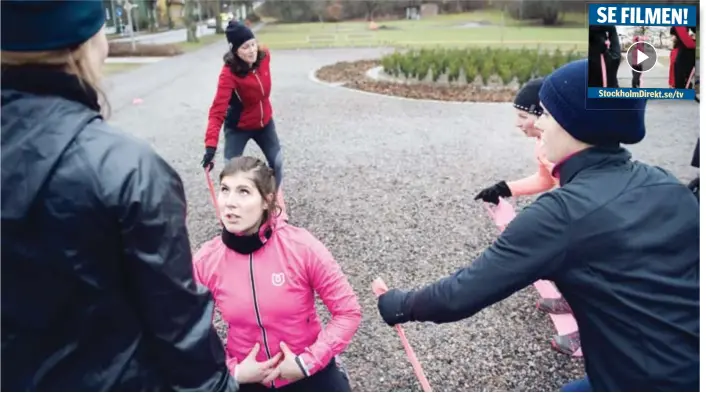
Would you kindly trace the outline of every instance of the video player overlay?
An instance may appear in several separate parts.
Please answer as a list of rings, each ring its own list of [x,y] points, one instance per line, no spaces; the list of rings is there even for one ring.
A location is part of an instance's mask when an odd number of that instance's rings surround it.
[[[589,4],[588,15],[589,20],[588,47],[589,69],[587,79],[587,98],[652,99],[670,99],[695,100],[695,86],[699,78],[696,62],[697,7],[693,5],[665,4]]]

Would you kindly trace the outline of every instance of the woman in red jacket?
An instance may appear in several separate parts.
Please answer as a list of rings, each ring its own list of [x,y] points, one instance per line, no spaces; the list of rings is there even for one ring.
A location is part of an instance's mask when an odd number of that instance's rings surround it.
[[[217,199],[223,227],[222,234],[204,244],[194,257],[194,274],[197,281],[209,288],[228,328],[226,349],[227,365],[240,385],[240,391],[318,391],[331,392],[351,390],[347,375],[338,362],[338,357],[346,348],[358,329],[362,316],[357,298],[343,271],[326,247],[307,230],[289,225],[275,213],[278,208],[274,200],[275,180],[271,169],[262,161],[253,157],[241,156],[229,161],[220,175],[220,185]],[[330,321],[322,327],[315,306],[315,295],[319,296],[331,315]]]
[[[695,69],[696,55],[696,43],[690,32],[690,28],[683,26],[675,26],[670,29],[670,33],[673,37],[674,43],[673,55],[669,59],[673,59],[670,63],[670,86],[679,89],[687,89],[693,80],[689,78],[693,78],[692,73]]]
[[[202,162],[202,167],[211,169],[217,148],[220,130],[224,126],[225,145],[224,154],[226,162],[232,158],[241,155],[250,139],[254,140],[262,150],[270,167],[275,171],[278,204],[282,207],[282,217],[287,219],[281,187],[283,162],[280,144],[272,114],[272,107],[270,101],[271,84],[270,63],[270,52],[258,45],[253,33],[248,27],[237,21],[230,21],[225,32],[230,49],[224,56],[224,63],[219,76],[216,94],[210,108],[205,138],[206,149]]]

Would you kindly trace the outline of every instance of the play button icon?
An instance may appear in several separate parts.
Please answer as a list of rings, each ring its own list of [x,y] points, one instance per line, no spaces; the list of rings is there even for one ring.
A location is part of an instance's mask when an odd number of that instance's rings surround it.
[[[626,54],[626,60],[631,69],[636,72],[641,73],[650,71],[656,64],[658,59],[657,52],[653,45],[647,42],[639,41],[630,46]]]

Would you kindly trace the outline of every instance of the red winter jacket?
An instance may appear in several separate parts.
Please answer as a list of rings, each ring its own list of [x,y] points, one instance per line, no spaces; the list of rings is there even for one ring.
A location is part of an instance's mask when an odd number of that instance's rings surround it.
[[[690,36],[688,27],[683,26],[675,26],[671,29],[678,39],[678,42],[675,47],[671,50],[670,55],[669,80],[669,86],[673,88],[676,86],[675,70],[676,66],[676,60],[680,51],[684,48],[692,50],[695,50],[696,46],[695,40]]]
[[[221,128],[228,112],[228,121],[230,125],[239,130],[258,130],[268,124],[272,116],[272,109],[269,97],[271,90],[270,59],[270,52],[266,50],[266,55],[260,62],[258,67],[250,71],[243,77],[237,77],[226,64],[222,67],[218,82],[217,91],[209,111],[208,124],[205,137],[205,147],[217,147]]]
[[[669,74],[668,80],[668,84],[670,88],[674,88],[675,86],[674,66],[676,61],[676,59],[679,49],[677,48],[673,48],[670,52]]]

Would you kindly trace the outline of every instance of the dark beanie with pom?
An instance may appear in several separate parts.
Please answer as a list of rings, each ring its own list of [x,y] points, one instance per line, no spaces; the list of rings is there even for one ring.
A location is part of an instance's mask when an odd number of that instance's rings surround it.
[[[249,40],[254,38],[254,35],[251,29],[238,21],[234,20],[230,20],[228,24],[225,33],[227,40],[230,45],[232,50],[236,50],[244,43]]]
[[[540,105],[539,92],[543,82],[543,78],[536,78],[525,83],[516,95],[513,105],[516,108],[534,115],[540,116],[543,111]]]
[[[103,26],[105,22],[105,13],[103,1],[99,0],[2,0],[1,7],[1,49],[5,51],[27,52],[72,49],[85,42],[96,34]]]
[[[578,140],[591,145],[604,146],[612,146],[622,144],[632,144],[640,142],[645,136],[645,120],[646,99],[619,99],[615,98],[599,99],[587,99],[587,86],[588,60],[584,59],[568,63],[556,70],[545,78],[539,93],[540,100],[545,109],[562,127],[568,133]]]

